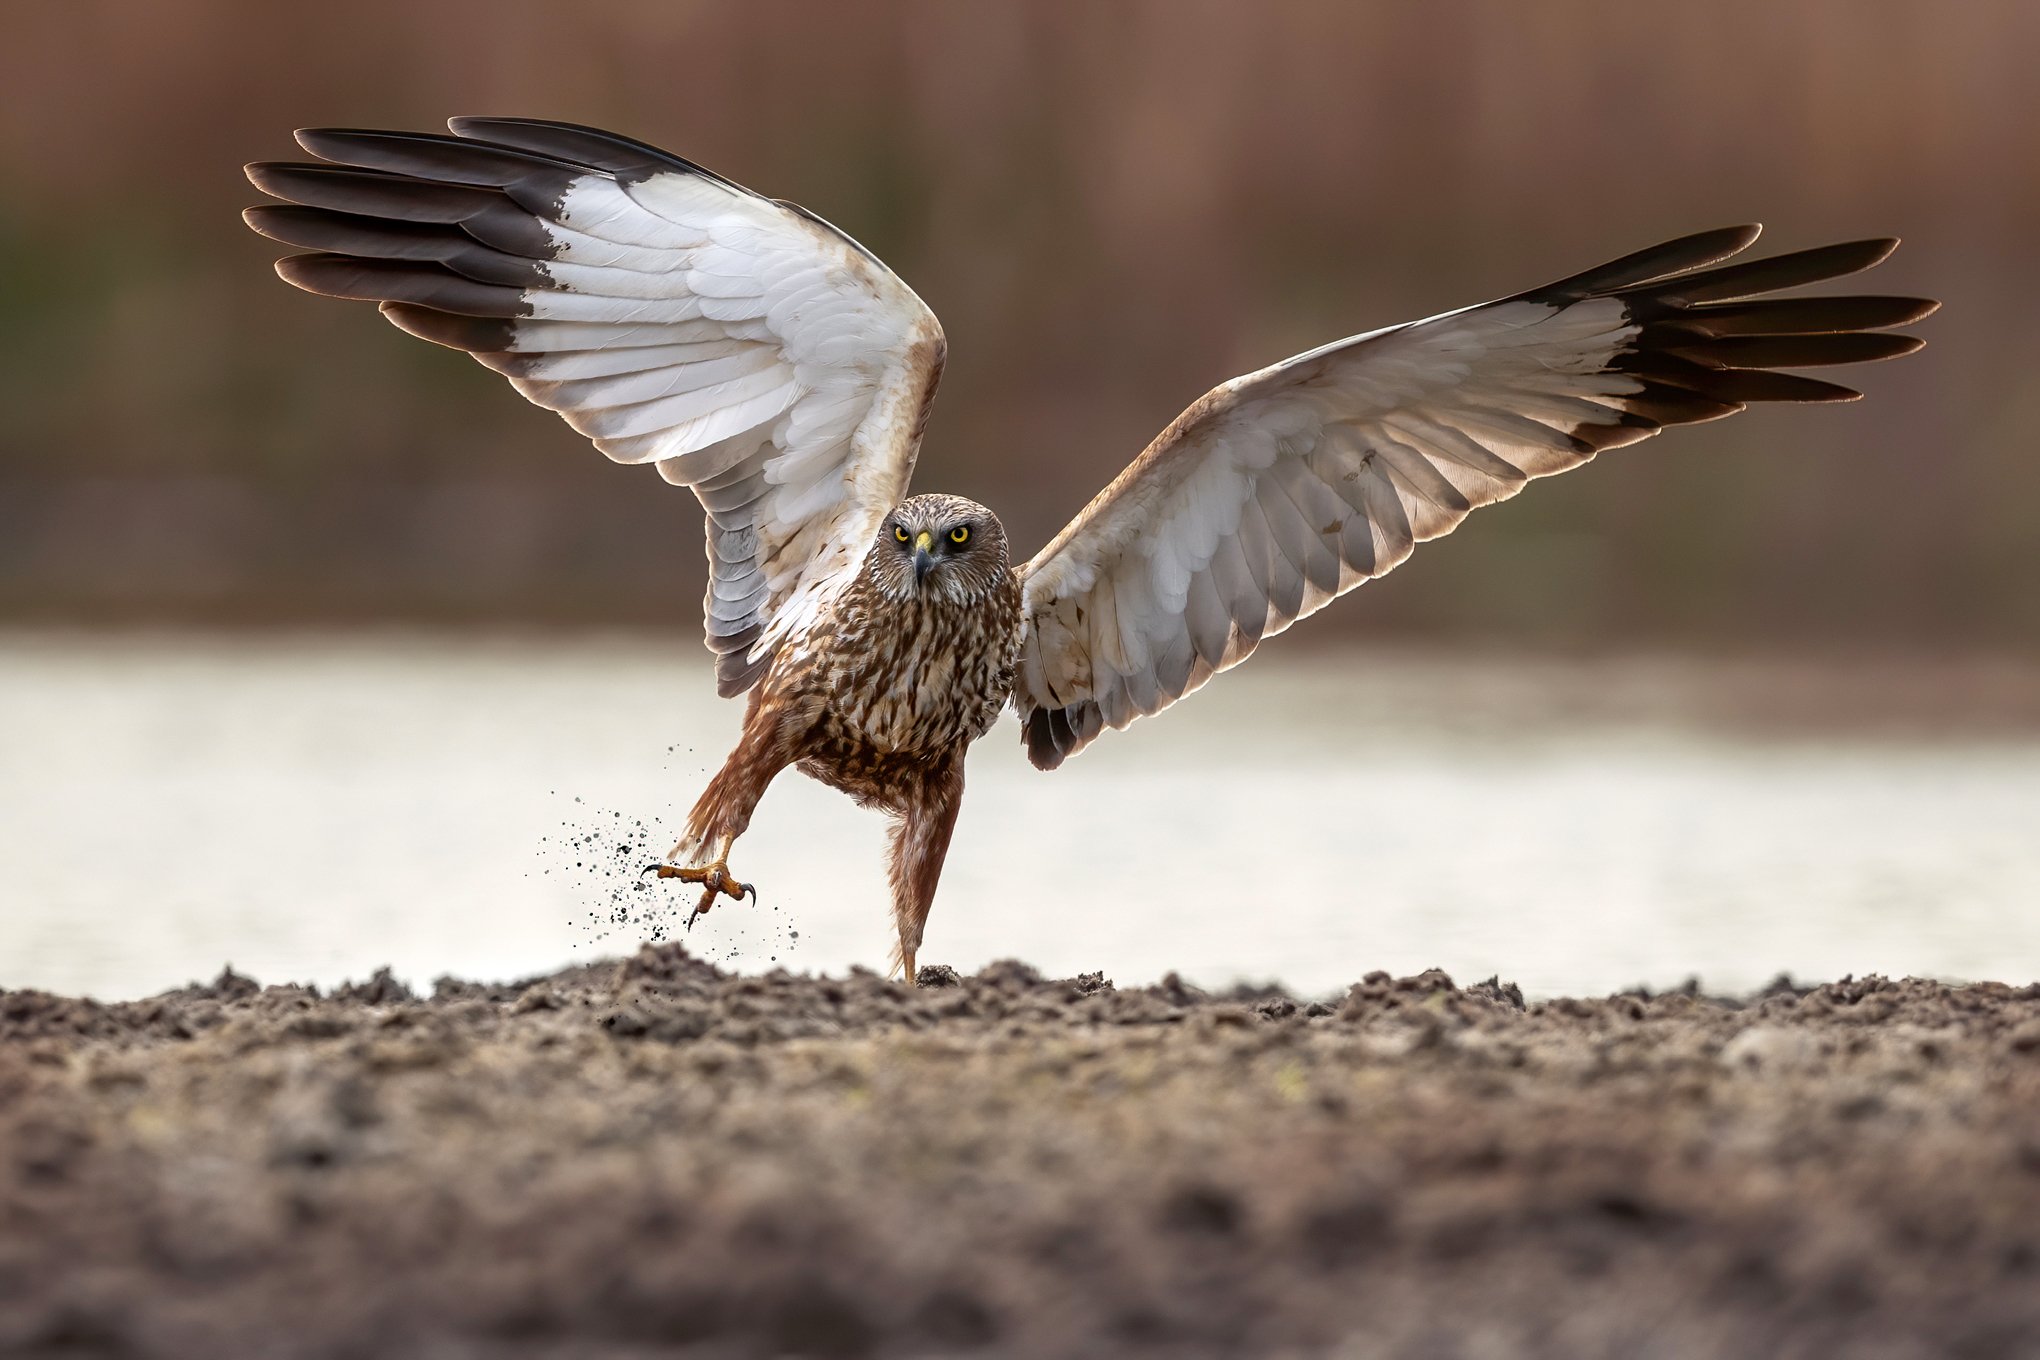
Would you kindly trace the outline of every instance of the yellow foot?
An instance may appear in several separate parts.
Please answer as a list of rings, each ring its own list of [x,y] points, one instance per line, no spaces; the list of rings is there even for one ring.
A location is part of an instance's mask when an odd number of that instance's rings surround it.
[[[719,894],[734,900],[749,898],[755,902],[756,894],[753,885],[738,882],[730,872],[725,860],[719,860],[709,865],[700,867],[685,867],[662,863],[647,866],[643,873],[654,873],[661,879],[671,878],[702,885],[704,890],[699,901],[687,919],[686,926],[690,930],[695,918],[709,910]]]

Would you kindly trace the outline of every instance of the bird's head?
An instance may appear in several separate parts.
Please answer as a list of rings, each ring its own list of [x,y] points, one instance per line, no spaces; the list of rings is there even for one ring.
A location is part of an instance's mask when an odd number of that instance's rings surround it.
[[[965,605],[989,594],[1011,570],[1003,525],[986,507],[954,495],[931,494],[911,497],[895,508],[883,521],[871,554],[871,567],[884,590],[896,599],[932,596]]]

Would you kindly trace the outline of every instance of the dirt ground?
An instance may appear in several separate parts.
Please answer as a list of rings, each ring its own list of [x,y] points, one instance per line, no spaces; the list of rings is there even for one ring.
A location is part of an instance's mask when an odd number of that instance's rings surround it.
[[[237,977],[124,1005],[0,991],[0,1353],[73,1356],[560,1357],[818,1355],[1158,1355],[1498,1357],[1992,1357],[2040,1355],[2040,989],[1861,980],[1727,1001],[1681,993],[1523,1004],[1512,986],[1372,975],[1331,1003],[1042,977],[1016,963],[911,989],[876,978],[728,977],[669,945],[513,986],[445,982],[423,999],[385,977],[329,995]]]

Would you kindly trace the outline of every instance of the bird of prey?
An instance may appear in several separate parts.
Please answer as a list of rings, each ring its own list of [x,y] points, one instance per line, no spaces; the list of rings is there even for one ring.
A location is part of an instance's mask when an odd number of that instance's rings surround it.
[[[1755,225],[1692,234],[1493,302],[1349,337],[1220,384],[1182,413],[1040,552],[1016,564],[997,515],[963,497],[907,493],[945,353],[945,334],[927,305],[873,254],[823,219],[641,142],[584,126],[519,118],[454,118],[448,135],[356,130],[303,130],[296,140],[321,163],[254,163],[248,177],[281,204],[246,212],[255,231],[307,251],[278,261],[281,278],[312,293],[374,301],[397,328],[471,354],[621,463],[650,464],[703,505],[710,572],[704,620],[721,696],[749,695],[741,737],[656,873],[702,887],[695,913],[754,893],[730,872],[728,856],[772,778],[789,765],[890,814],[895,963],[910,981],[963,792],[965,751],[1012,704],[1032,763],[1051,770],[1103,733],[1164,709],[1293,624],[1524,485],[1675,425],[1724,417],[1754,402],[1850,401],[1853,389],[1780,370],[1893,358],[1921,343],[1883,330],[1923,319],[1937,304],[1912,297],[1766,297],[1876,265],[1897,242],[1871,239],[1723,265],[1757,239]]]

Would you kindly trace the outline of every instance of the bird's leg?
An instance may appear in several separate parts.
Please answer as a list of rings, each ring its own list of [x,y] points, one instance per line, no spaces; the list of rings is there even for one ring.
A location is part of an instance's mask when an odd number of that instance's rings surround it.
[[[909,797],[891,831],[889,869],[898,939],[892,960],[910,987],[917,983],[916,957],[958,813],[963,790],[962,747],[944,767],[925,778]]]
[[[710,864],[698,867],[682,866],[663,862],[647,866],[646,871],[662,879],[670,878],[703,886],[702,895],[685,923],[690,930],[695,919],[709,910],[720,893],[734,901],[748,899],[757,900],[754,885],[739,882],[728,868],[727,857],[734,837],[726,835],[718,838],[715,858]],[[683,841],[669,854],[669,858],[677,857],[686,851],[687,842]]]
[[[775,774],[788,763],[771,714],[764,714],[754,698],[741,740],[691,810],[685,833],[665,858],[669,861],[647,866],[644,872],[701,886],[703,891],[686,924],[690,930],[695,918],[711,909],[718,895],[737,900],[757,897],[751,884],[739,882],[729,869],[727,861],[732,844],[748,826],[751,814]],[[687,864],[713,845],[713,858],[706,864]]]

